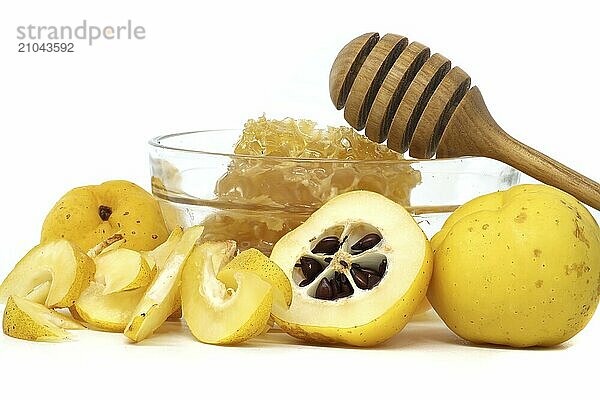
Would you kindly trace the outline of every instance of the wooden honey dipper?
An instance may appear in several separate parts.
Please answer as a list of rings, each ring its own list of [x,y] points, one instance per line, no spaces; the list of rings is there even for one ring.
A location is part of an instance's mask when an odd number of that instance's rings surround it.
[[[330,96],[337,109],[344,109],[344,117],[351,126],[359,131],[363,129],[370,140],[381,143],[387,140],[387,147],[404,154],[408,149],[411,157],[417,158],[475,156],[489,157],[508,164],[540,181],[566,191],[581,201],[600,210],[600,185],[594,181],[509,136],[495,121],[488,110],[477,86],[471,87],[470,77],[459,67],[451,67],[451,62],[440,54],[431,55],[427,47],[417,42],[409,43],[406,37],[389,33],[380,38],[378,33],[366,33],[352,40],[340,51],[333,64],[329,79]]]

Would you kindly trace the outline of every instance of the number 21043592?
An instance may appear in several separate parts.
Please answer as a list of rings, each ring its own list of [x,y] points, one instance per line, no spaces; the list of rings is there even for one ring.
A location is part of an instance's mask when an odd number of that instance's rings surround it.
[[[74,43],[51,43],[53,42],[42,43],[32,42],[34,43],[23,42],[19,42],[18,45],[18,53],[35,53],[40,52],[53,53],[51,52],[60,53],[74,53]]]

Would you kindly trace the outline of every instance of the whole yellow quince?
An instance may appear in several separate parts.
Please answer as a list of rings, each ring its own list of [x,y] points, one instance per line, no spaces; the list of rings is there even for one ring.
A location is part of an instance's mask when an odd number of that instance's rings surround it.
[[[116,233],[121,233],[126,240],[123,247],[138,251],[153,249],[165,241],[168,234],[158,203],[153,196],[132,182],[120,180],[106,182],[100,185],[94,185],[75,188],[66,193],[55,205],[48,214],[43,224],[41,238],[42,243],[53,240],[64,238],[79,246],[82,250],[86,251]]]
[[[590,213],[573,197],[557,189],[543,185],[519,185],[508,190],[479,197],[458,208],[448,219],[440,232],[433,237],[434,269],[428,292],[428,298],[436,311],[450,329],[463,338],[476,343],[489,343],[519,347],[556,345],[569,339],[582,330],[591,318],[598,304],[600,292],[600,229]]]

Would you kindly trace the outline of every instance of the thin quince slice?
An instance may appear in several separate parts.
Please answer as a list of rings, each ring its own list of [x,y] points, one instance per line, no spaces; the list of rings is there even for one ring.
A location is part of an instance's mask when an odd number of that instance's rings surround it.
[[[192,250],[201,237],[204,226],[195,226],[184,230],[181,238],[167,259],[163,267],[159,268],[155,277],[147,289],[133,313],[132,317],[124,331],[125,335],[134,342],[138,342],[146,338],[162,325],[165,321],[180,305],[179,289],[181,282],[181,272]]]
[[[16,338],[33,341],[42,341],[55,342],[62,341],[72,338],[66,329],[85,329],[82,325],[67,316],[53,310],[49,309],[42,305],[12,294],[8,299],[4,312],[3,321],[3,332],[7,335]]]
[[[217,275],[234,256],[236,248],[234,241],[206,242],[194,249],[186,264],[182,277],[181,295],[183,315],[193,335],[201,342],[213,344],[233,344],[242,342],[263,333],[269,321],[273,298],[273,286],[254,273],[240,269],[232,268],[219,275],[226,281],[217,280]]]
[[[158,246],[154,249],[149,251],[142,251],[140,252],[151,269],[162,268],[165,264],[167,259],[172,252],[174,248],[181,239],[184,230],[180,227],[176,227],[170,234],[166,241]]]
[[[27,294],[24,298],[35,303],[44,304],[45,300],[48,296],[49,291],[51,286],[51,281],[46,281],[38,285]]]
[[[10,295],[15,295],[21,297],[31,296],[31,298],[43,303],[49,308],[59,308],[71,306],[94,277],[95,269],[95,264],[93,260],[76,247],[66,240],[61,239],[36,246],[26,254],[24,258],[19,261],[0,286],[0,303],[5,303]],[[46,297],[42,299],[39,293],[44,293],[45,289],[44,282],[50,282]]]
[[[175,246],[179,241],[183,233],[183,229],[180,227],[176,227],[170,234],[167,240],[156,248],[149,251],[143,251],[141,252],[146,261],[151,267],[153,271],[162,269],[168,257],[172,252]],[[168,318],[168,320],[178,320],[182,318],[182,313],[180,303],[180,296],[177,296],[177,304],[173,313]]]
[[[117,233],[103,240],[88,250],[86,254],[93,259],[95,258],[104,252],[115,250],[121,247],[126,241],[122,234]]]
[[[90,324],[96,329],[112,332],[123,332],[130,320],[137,305],[141,299],[145,292],[146,288],[142,287],[131,290],[104,294],[105,286],[97,282],[92,282],[85,290],[70,309],[73,316]]]
[[[93,255],[96,266],[95,280],[83,291],[70,310],[73,316],[78,319],[86,322],[96,329],[113,332],[123,332],[129,321],[135,308],[143,295],[154,274],[141,253],[121,247],[125,240],[117,234],[103,241],[89,251],[87,255]]]
[[[261,252],[257,249],[252,248],[241,252],[237,256],[221,269],[218,271],[217,278],[227,284],[233,282],[233,273],[236,271],[246,271],[255,273],[266,282],[272,285],[274,289],[273,296],[273,306],[287,309],[291,305],[292,297],[292,288],[289,280],[281,268]]]
[[[96,271],[95,278],[97,282],[104,283],[103,295],[135,289],[146,286],[150,283],[153,277],[153,272],[144,258],[139,252],[133,250],[122,248],[102,253],[94,259],[96,266]]]

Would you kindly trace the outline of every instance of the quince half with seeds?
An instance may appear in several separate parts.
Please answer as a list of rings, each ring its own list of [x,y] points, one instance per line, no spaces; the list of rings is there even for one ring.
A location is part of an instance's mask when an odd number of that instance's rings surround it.
[[[385,341],[400,331],[417,311],[426,294],[433,267],[433,258],[429,241],[414,219],[403,207],[381,195],[366,191],[355,191],[340,195],[327,202],[301,225],[278,241],[271,252],[271,260],[281,267],[291,283],[293,297],[289,310],[272,309],[275,322],[285,331],[293,336],[312,342],[343,343],[358,346],[371,346]]]

